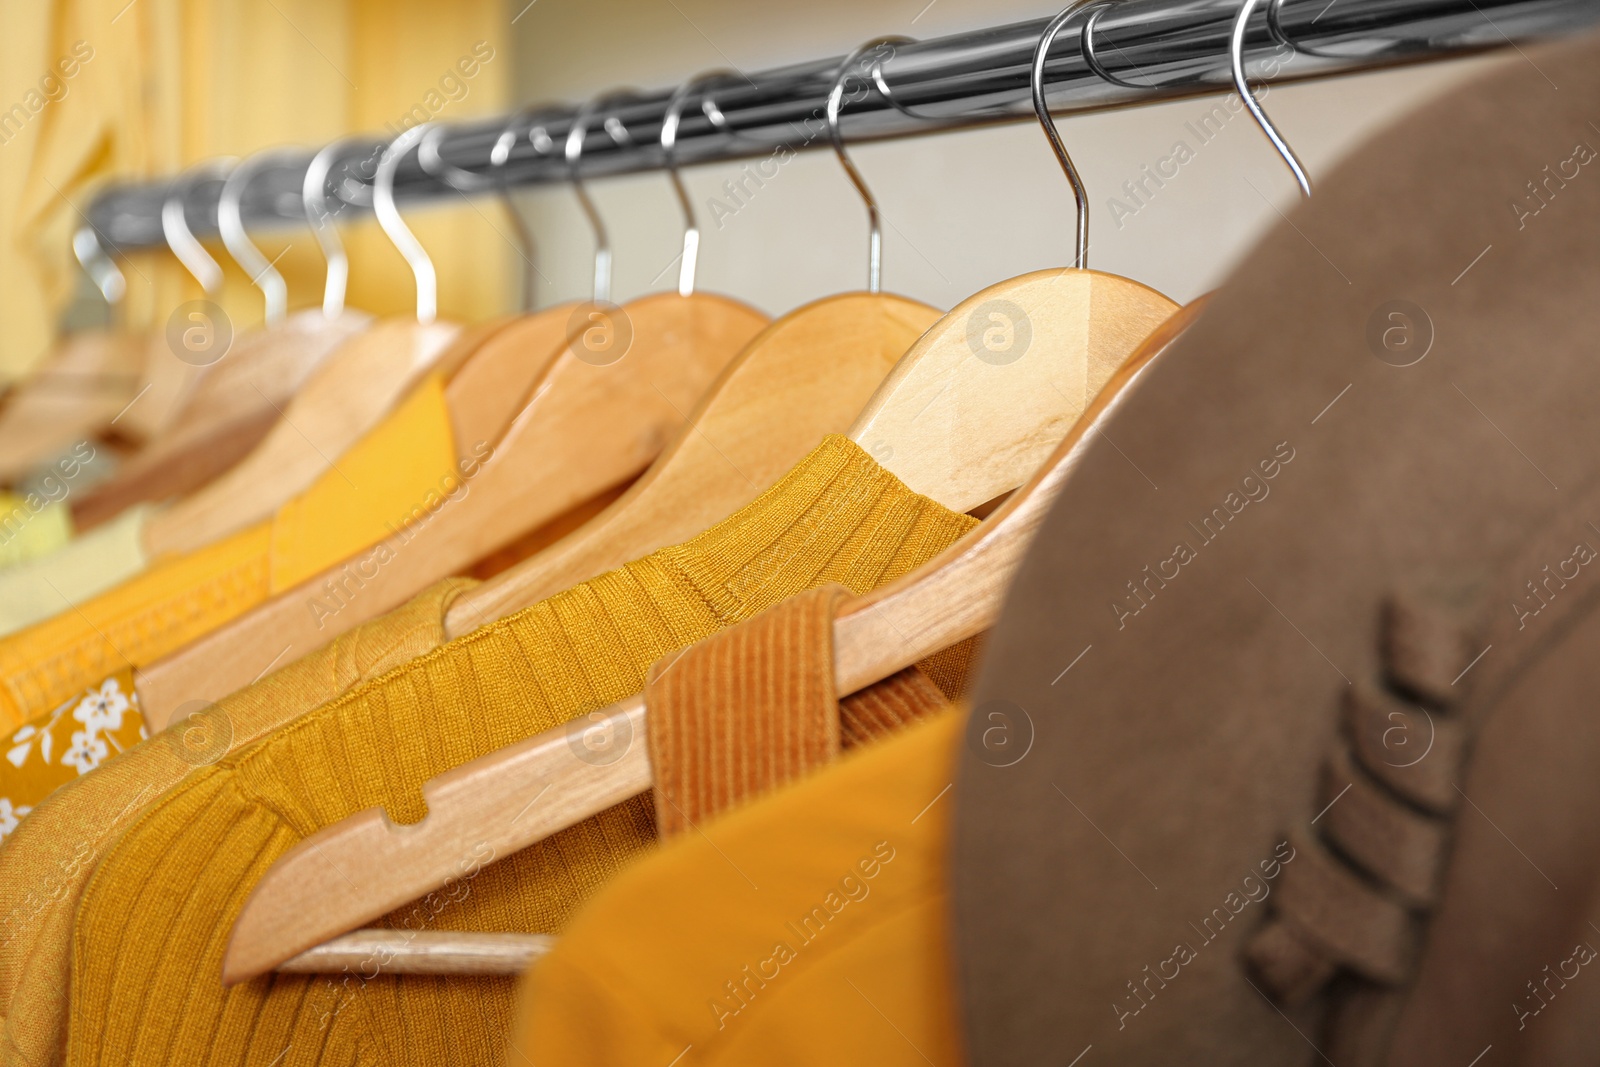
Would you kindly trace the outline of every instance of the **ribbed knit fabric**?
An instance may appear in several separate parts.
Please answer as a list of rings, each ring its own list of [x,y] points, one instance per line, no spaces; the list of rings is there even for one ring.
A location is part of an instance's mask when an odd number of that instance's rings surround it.
[[[586,1067],[722,1067],[869,1064],[875,1067],[960,1067],[964,1062],[949,920],[949,843],[957,758],[965,735],[965,714],[955,708],[845,756],[832,766],[675,839],[620,876],[579,914],[555,947],[523,979],[517,1033],[506,1063],[511,1067],[582,1064]],[[1082,1047],[1064,1050],[1056,1063],[1067,1065]]]
[[[441,380],[433,375],[300,495],[284,504],[272,519],[191,553],[164,560],[70,610],[56,596],[56,614],[0,641],[0,728],[20,724],[119,671],[150,664],[284,590],[384,538],[461,485]],[[85,543],[122,527],[119,520],[80,538]]]
[[[709,818],[764,795],[837,759],[847,739],[853,745],[880,738],[947,705],[949,698],[913,666],[841,702],[834,691],[833,623],[839,604],[850,592],[837,584],[806,591],[652,666],[645,693],[656,824],[663,838],[694,828]]]
[[[376,680],[245,749],[197,771],[138,820],[96,870],[80,903],[73,940],[69,1064],[499,1064],[503,1057],[513,1009],[513,979],[270,975],[223,990],[218,977],[231,926],[253,884],[273,861],[309,833],[376,804],[402,824],[424,817],[421,784],[438,773],[641,690],[651,662],[807,588],[835,581],[859,593],[924,563],[975,524],[908,490],[847,438],[829,437],[795,469],[742,511],[685,544],[663,549],[465,636]],[[386,917],[389,927],[551,932],[654,837],[649,801],[639,797],[520,852],[496,859],[457,886]]]
[[[444,615],[459,594],[479,584],[469,579],[447,579],[429,588],[406,605],[338,637],[327,646],[287,665],[246,689],[221,700],[199,717],[181,722],[56,791],[35,808],[0,849],[0,1064],[45,1067],[62,1062],[66,1035],[72,918],[94,865],[145,810],[199,766],[253,742],[271,730],[444,643]]]

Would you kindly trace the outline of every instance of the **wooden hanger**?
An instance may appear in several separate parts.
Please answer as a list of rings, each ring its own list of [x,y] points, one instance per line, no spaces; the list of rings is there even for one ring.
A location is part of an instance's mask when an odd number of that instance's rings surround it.
[[[380,323],[338,348],[290,402],[282,418],[250,456],[198,492],[153,516],[143,531],[145,549],[152,557],[194,550],[271,517],[281,505],[307,488],[372,428],[432,370],[449,371],[440,361],[448,352],[457,362],[470,353],[451,346],[462,330],[457,324],[436,322],[436,285],[432,262],[401,219],[394,202],[393,183],[396,166],[427,131],[426,125],[409,129],[388,145],[377,167],[373,187],[374,210],[383,229],[411,266],[417,282],[417,318]],[[325,192],[318,187],[313,196],[323,199]]]
[[[672,443],[621,499],[572,534],[456,600],[445,617],[445,634],[452,639],[663,547],[688,539],[743,507],[792,468],[828,433],[843,433],[903,353],[940,315],[934,308],[904,298],[870,291],[831,296],[785,314],[755,338],[724,372]],[[722,119],[709,94],[710,85],[733,76],[717,71],[689,79],[669,99],[661,134],[662,152],[687,222],[678,291],[693,293],[699,234],[693,207],[674,165],[673,149],[684,104],[698,92],[702,110],[714,123]]]
[[[319,946],[304,965],[320,967],[319,959],[341,959],[354,945],[339,937],[437,888],[456,875],[460,854],[483,841],[499,856],[520,850],[651,788],[653,780],[644,738],[648,719],[642,694],[447,771],[423,784],[428,815],[417,824],[397,826],[376,806],[311,834],[279,858],[258,881],[234,925],[223,967],[224,984],[249,980]],[[834,625],[835,681],[840,696],[858,691],[936,652],[989,629],[995,621],[1007,586],[1029,543],[1094,434],[1126,396],[1141,370],[1168,348],[1200,314],[1204,297],[1167,319],[1111,377],[1041,470],[972,533],[911,574],[843,605]],[[395,950],[384,969],[393,973],[408,972],[413,954],[463,951],[481,961],[482,945],[455,945],[447,933]],[[602,765],[574,758],[573,734],[630,739],[619,757]],[[513,952],[499,964],[513,969],[524,959]]]
[[[243,334],[223,361],[199,382],[188,403],[157,438],[128,456],[110,479],[71,501],[74,527],[81,532],[106,521],[133,504],[169,500],[195,492],[245,458],[267,435],[302,382],[335,349],[371,324],[370,317],[352,311],[331,322],[317,310],[291,313],[278,327]]]
[[[726,370],[671,445],[623,496],[573,534],[457,599],[445,616],[445,633],[452,639],[667,545],[688,539],[743,507],[795,466],[827,433],[841,433],[904,351],[940,314],[935,309],[898,296],[854,292],[827,298],[788,313],[757,336]]]
[[[123,274],[105,252],[94,229],[86,224],[73,233],[73,252],[106,301],[112,323],[107,329],[70,334],[58,342],[31,378],[9,390],[0,409],[0,485],[10,484],[107,426],[135,396],[139,384],[144,340],[117,329],[116,319],[127,288]]]
[[[0,414],[0,485],[13,484],[43,464],[48,463],[80,441],[97,437],[136,396],[142,377],[144,338],[111,330],[75,333],[61,340],[36,373],[15,387]]]
[[[73,518],[82,530],[110,518],[131,504],[173,499],[196,491],[245,458],[266,436],[305,381],[342,344],[371,325],[371,316],[345,308],[343,291],[348,266],[340,241],[322,215],[326,212],[323,190],[329,162],[340,145],[319,153],[308,167],[302,197],[306,215],[327,260],[322,308],[287,314],[287,286],[275,267],[251,242],[244,228],[240,207],[245,188],[260,168],[281,158],[278,154],[261,154],[237,166],[224,183],[218,205],[218,220],[225,246],[264,295],[266,328],[242,333],[201,379],[169,425],[123,464],[111,480],[86,497],[74,501]]]
[[[146,551],[152,557],[195,550],[271,517],[283,503],[306,489],[436,367],[462,329],[454,323],[390,320],[378,324],[338,348],[285,408],[281,419],[249,456],[204,488],[152,516],[143,532]]]
[[[550,329],[557,340],[543,359],[528,360],[528,350],[514,351],[511,333],[457,375],[446,391],[463,456],[467,490],[423,523],[414,524],[356,558],[391,558],[370,580],[363,575],[358,594],[347,596],[336,592],[347,562],[284,593],[137,675],[136,686],[147,722],[159,730],[177,707],[195,698],[216,699],[249,684],[272,664],[301,657],[360,623],[395,608],[443,577],[448,577],[576,506],[636,477],[657,456],[726,365],[768,324],[764,314],[737,301],[709,293],[647,295],[619,308],[602,300],[579,305],[569,314],[543,312],[515,327],[523,338]],[[476,381],[502,380],[502,388],[488,393],[510,425],[497,440],[487,402],[474,406],[469,423],[461,395]],[[504,387],[505,374],[525,373],[529,366],[537,370],[523,390]]]
[[[0,483],[11,483],[74,443],[98,436],[114,425],[119,436],[138,445],[158,434],[204,370],[173,358],[163,331],[140,337],[111,331],[67,338],[53,372],[20,389],[0,415]],[[162,226],[169,248],[211,296],[221,287],[221,269],[189,231],[183,208],[183,196],[194,182],[210,176],[226,163],[210,162],[175,182],[162,209]],[[105,253],[93,228],[85,225],[74,234],[73,249],[115,313],[126,291],[125,278]]]
[[[956,511],[968,511],[1022,484],[1054,450],[1104,383],[1146,336],[1170,318],[1178,306],[1155,290],[1117,275],[1076,269],[1037,271],[987,288],[951,310],[912,347],[851,429],[850,436],[910,488]]]
[[[985,290],[959,305],[913,347],[852,428],[852,438],[952,501],[983,502],[1012,486],[978,474],[987,459],[982,445],[951,447],[943,438],[953,430],[980,437],[992,429],[1002,474],[1050,448],[1044,437],[1065,421],[1052,461],[978,529],[916,572],[847,605],[835,626],[838,692],[851,693],[989,627],[1027,544],[1086,443],[1086,430],[1101,421],[1153,355],[1165,349],[1197,312],[1194,307],[1174,318],[1175,305],[1146,287],[1115,276],[1075,271],[1031,273]],[[641,739],[646,726],[643,699],[638,696],[441,774],[422,786],[428,814],[420,823],[399,827],[377,806],[314,833],[279,858],[256,885],[233,929],[223,969],[224,984],[246,980],[443,884],[454,875],[462,841],[489,840],[497,856],[518,850],[650,788],[647,746],[628,744],[618,759],[598,767],[572,757],[571,734],[599,727],[607,737]],[[1071,8],[1049,25],[1035,54],[1034,105],[1073,187],[1079,207],[1078,266],[1086,256],[1086,195],[1049,118],[1042,92],[1044,55]],[[958,467],[947,472],[905,453],[928,447]],[[837,139],[836,106],[830,100],[830,125]],[[1010,415],[1026,397],[1025,417]]]

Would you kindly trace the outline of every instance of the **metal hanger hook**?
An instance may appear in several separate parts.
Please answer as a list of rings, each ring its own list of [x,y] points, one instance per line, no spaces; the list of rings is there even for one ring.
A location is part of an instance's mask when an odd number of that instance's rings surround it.
[[[912,43],[912,39],[901,36],[888,36],[874,39],[857,48],[842,60],[828,97],[825,112],[828,131],[837,156],[847,175],[862,198],[868,214],[869,234],[868,293],[881,292],[882,241],[880,212],[873,194],[847,152],[840,128],[840,121],[846,82],[852,74],[860,73],[855,69],[862,57],[873,50],[898,44]]]
[[[326,260],[326,272],[323,303],[323,315],[331,320],[343,314],[349,269],[348,258],[328,208],[327,180],[333,166],[350,147],[362,142],[356,139],[347,139],[330,144],[319,150],[307,166],[302,187],[302,198],[305,215]]]
[[[90,277],[108,304],[114,308],[120,304],[126,293],[126,282],[125,277],[115,263],[105,251],[97,231],[87,223],[75,230],[72,240],[72,246],[75,256],[82,267]]]
[[[1065,146],[1048,108],[1044,88],[1044,74],[1050,48],[1055,38],[1068,20],[1081,9],[1097,0],[1075,0],[1053,18],[1042,33],[1034,52],[1030,85],[1034,110],[1052,149],[1073,191],[1076,209],[1076,235],[1073,264],[1075,269],[1087,269],[1088,229],[1088,200],[1085,185]]]
[[[223,279],[222,269],[195,237],[187,222],[185,196],[198,182],[225,176],[232,170],[235,161],[231,159],[216,159],[199,164],[173,182],[162,207],[161,216],[163,234],[169,248],[200,285],[208,297],[219,294]]]
[[[670,98],[664,116],[659,141],[668,173],[683,213],[685,226],[679,276],[679,295],[685,297],[692,295],[695,285],[700,234],[693,205],[678,170],[675,153],[677,135],[685,105],[692,94],[714,83],[738,77],[733,71],[717,70],[697,75],[679,87]],[[702,110],[712,122],[711,111],[703,106],[708,96],[702,94]],[[726,122],[719,109],[715,114]]]
[[[575,193],[592,229],[595,242],[595,252],[592,302],[596,304],[611,303],[612,253],[606,228],[579,175],[579,167],[589,126],[597,114],[611,104],[637,95],[633,90],[619,90],[602,94],[585,103],[574,116],[564,144],[564,157]],[[627,130],[620,122],[607,119],[602,124],[615,141],[627,141]]]
[[[536,251],[532,233],[525,217],[515,204],[504,168],[519,137],[518,126],[529,121],[544,108],[529,108],[516,113],[499,136],[490,152],[490,162],[503,207],[514,228],[519,251],[524,261],[521,308],[524,313],[532,313],[536,304],[535,280],[538,273],[534,263]],[[542,139],[533,137],[530,129],[530,142],[541,155],[547,154],[554,146],[547,133]]]
[[[289,153],[280,150],[253,154],[233,168],[224,183],[218,201],[217,215],[219,232],[228,251],[262,292],[265,300],[265,321],[268,326],[276,326],[285,318],[287,307],[287,286],[280,272],[249,239],[243,223],[241,206],[243,196],[250,182],[265,165],[284,162]]]
[[[1230,42],[1230,63],[1234,85],[1252,117],[1293,174],[1305,198],[1311,196],[1311,185],[1308,175],[1296,155],[1260,106],[1249,85],[1244,68],[1243,49],[1247,26],[1259,0],[1244,0],[1233,24]]]
[[[414,274],[417,292],[417,321],[424,324],[434,322],[437,312],[437,281],[434,267],[425,250],[405,223],[397,208],[393,190],[395,172],[401,159],[424,138],[435,124],[425,123],[406,130],[389,144],[378,164],[373,185],[373,208],[381,228],[405,259]]]

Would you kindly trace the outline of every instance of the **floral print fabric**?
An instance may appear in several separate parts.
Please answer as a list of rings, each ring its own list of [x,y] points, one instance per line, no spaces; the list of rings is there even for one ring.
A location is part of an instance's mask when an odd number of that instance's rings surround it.
[[[0,842],[6,838],[33,807],[58,787],[98,767],[110,757],[135,745],[147,735],[129,671],[113,676],[16,729],[0,745]]]

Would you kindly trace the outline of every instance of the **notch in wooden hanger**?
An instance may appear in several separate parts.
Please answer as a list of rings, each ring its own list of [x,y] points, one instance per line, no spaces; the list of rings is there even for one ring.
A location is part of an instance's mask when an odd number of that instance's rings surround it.
[[[981,503],[1018,484],[1004,479],[1035,455],[1027,484],[976,530],[925,566],[876,592],[849,602],[835,625],[836,675],[843,696],[988,628],[1031,537],[1087,443],[1086,432],[1113,408],[1150,357],[1166,348],[1196,312],[1173,316],[1177,305],[1137,282],[1087,271],[1086,194],[1047,111],[1042,76],[1049,47],[1065,21],[1087,0],[1078,0],[1049,24],[1034,54],[1034,108],[1075,193],[1079,224],[1074,269],[1033,273],[992,286],[959,305],[913,347],[857,421],[853,439],[881,442],[885,464],[915,488],[941,499]],[[651,787],[646,745],[632,744],[602,767],[574,757],[573,736],[598,727],[607,736],[640,740],[646,725],[643,698],[637,696],[439,775],[422,786],[429,814],[418,824],[397,827],[380,807],[364,811],[316,832],[282,855],[259,880],[233,928],[223,970],[226,985],[253,977],[443,884],[454,875],[461,846],[490,837],[497,856],[526,847]],[[1030,328],[1044,344],[975,349],[970,339],[974,314],[994,301],[1028,301]],[[988,472],[981,447],[939,439],[953,427],[998,443],[1000,480]],[[1060,403],[1023,407],[1026,419],[1015,416],[1018,405],[1043,392]],[[937,422],[919,425],[914,411],[938,407]],[[918,455],[929,450],[954,465],[948,471]],[[1072,411],[1052,443],[1044,437]],[[1042,367],[1022,366],[1031,351]]]
[[[258,881],[234,925],[223,967],[224,985],[244,981],[275,969],[318,972],[337,971],[357,952],[371,965],[372,945],[363,942],[384,932],[357,929],[457,877],[460,856],[485,842],[498,857],[528,847],[653,787],[646,743],[647,713],[642,693],[452,769],[422,786],[428,814],[420,823],[397,827],[380,808],[368,809],[306,837],[278,859]],[[903,667],[988,629],[998,616],[1006,587],[1055,498],[1099,427],[1116,410],[1143,367],[1165,350],[1201,312],[1203,297],[1168,320],[1107,384],[1044,470],[1006,501],[981,527],[920,569],[881,589],[844,603],[834,625],[836,688],[841,697],[877,683]],[[432,973],[518,973],[549,945],[526,934],[487,935],[415,931],[404,944],[383,943],[383,971],[420,974],[434,960]],[[340,873],[371,872],[358,882]]]

